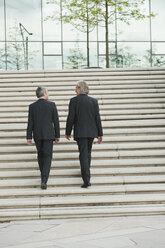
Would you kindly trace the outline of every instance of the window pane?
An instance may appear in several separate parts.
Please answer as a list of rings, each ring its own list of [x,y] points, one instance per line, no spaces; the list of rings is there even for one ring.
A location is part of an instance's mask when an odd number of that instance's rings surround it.
[[[130,21],[130,25],[127,24],[119,20],[118,21],[118,40],[133,41],[140,41],[138,40],[145,41],[150,40],[150,33],[149,18],[147,18],[143,20],[137,20],[131,19]],[[145,9],[145,14],[149,15],[149,4],[148,0],[147,0],[144,6],[143,4],[141,7],[142,10]]]
[[[78,30],[70,24],[64,24],[63,22],[63,40],[66,41],[85,41],[87,40],[87,36],[85,32],[82,32]]]
[[[98,28],[98,40],[101,41],[105,41],[105,25],[104,23],[100,23],[100,26]],[[115,39],[115,24],[109,24],[109,41],[114,41]]]
[[[4,42],[5,38],[4,25],[4,1],[0,1],[0,40],[3,40]]]
[[[142,43],[135,42],[131,43],[124,43],[120,42],[119,44],[118,42],[118,67],[146,67],[150,66],[149,59],[150,61],[150,44],[146,42],[147,43],[140,42]]]
[[[40,42],[29,42],[28,47],[28,68],[29,70],[33,70],[42,69],[42,43]]]
[[[44,69],[62,69],[62,57],[60,56],[44,56]]]
[[[156,42],[156,44],[154,41],[153,46],[153,53],[158,54],[165,54],[165,42],[160,43]]]
[[[5,70],[6,69],[5,66],[5,60],[6,62],[5,53],[5,43],[4,42],[0,42],[0,70]]]
[[[61,55],[61,42],[51,42],[47,43],[49,42],[46,43],[45,41],[44,46],[44,55],[50,55],[48,54],[57,55]]]
[[[105,68],[106,66],[106,57],[104,56],[99,56],[99,67]]]
[[[86,43],[82,42],[65,42],[64,45],[64,67],[67,68],[74,68],[74,69],[86,67],[87,63],[86,56],[87,58],[86,51]]]
[[[43,1],[43,32],[44,40],[50,40],[48,41],[57,40],[61,40],[61,21],[59,21],[60,13],[60,0],[58,0],[57,3],[58,4],[47,4],[46,1]]]
[[[95,42],[91,42],[89,47],[90,59],[90,67],[98,67],[98,63],[97,62],[98,58],[97,43]]]
[[[92,41],[97,41],[97,27],[95,27],[89,34],[89,40]]]
[[[115,41],[115,24],[110,24],[109,27],[109,41]]]
[[[21,23],[23,26],[22,26],[23,33],[24,39],[28,36],[30,41],[31,40],[41,40],[41,1],[39,0],[33,0],[29,1],[25,0],[6,0],[6,5],[7,25],[7,39],[10,40],[17,39],[21,41],[23,39],[21,35],[20,28],[19,24]],[[25,31],[23,27],[24,26],[26,28],[28,32],[32,33],[34,35],[28,35],[26,31]],[[16,37],[15,32],[17,32],[17,36]]]
[[[104,55],[106,54],[106,43],[104,42],[99,42],[99,54]],[[115,43],[113,42],[109,42],[109,54],[114,54],[115,52]]]
[[[153,18],[152,19],[152,39],[155,40],[164,40],[165,42],[165,34],[164,30],[165,30],[164,26],[165,20],[165,1],[163,0],[153,0],[151,1],[152,11],[157,15]]]
[[[115,54],[116,53],[115,44],[116,43],[109,43],[109,53],[111,54]]]
[[[105,25],[103,22],[101,26],[101,24],[100,22],[101,27],[100,25],[99,27],[98,25],[98,40],[101,41],[105,41],[105,30],[104,25]]]
[[[106,56],[105,58],[106,52],[106,43],[104,42],[100,42],[99,45],[99,66],[105,68],[106,66]],[[112,68],[116,67],[116,54],[115,43],[113,42],[109,42],[109,58],[110,68]]]
[[[99,42],[99,55],[105,55],[106,52],[105,47],[106,49],[105,45],[105,42]]]

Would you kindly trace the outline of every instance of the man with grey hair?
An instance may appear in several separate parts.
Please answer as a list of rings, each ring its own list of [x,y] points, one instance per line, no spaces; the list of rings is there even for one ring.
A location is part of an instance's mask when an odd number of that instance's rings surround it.
[[[69,111],[66,126],[66,137],[69,141],[71,137],[72,128],[74,127],[74,138],[77,142],[79,150],[79,156],[81,168],[81,173],[84,184],[80,187],[85,188],[91,186],[90,181],[90,172],[91,154],[92,146],[94,138],[98,138],[99,145],[102,141],[103,134],[101,121],[99,111],[98,101],[94,98],[88,96],[89,91],[87,83],[84,81],[79,81],[76,86],[76,90],[77,96],[71,99],[69,105]]]
[[[27,131],[27,143],[28,145],[32,145],[32,133],[34,139],[37,150],[38,156],[38,162],[41,174],[41,187],[42,189],[46,189],[51,165],[53,149],[53,141],[55,141],[55,143],[59,143],[60,134],[59,121],[58,114],[56,106],[57,105],[53,102],[48,101],[48,92],[46,88],[42,87],[38,87],[36,91],[36,96],[40,99],[30,105],[29,106],[28,122]]]

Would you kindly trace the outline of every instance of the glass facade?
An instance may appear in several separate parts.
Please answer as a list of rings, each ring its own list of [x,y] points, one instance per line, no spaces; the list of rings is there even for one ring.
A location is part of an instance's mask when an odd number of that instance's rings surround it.
[[[57,4],[51,3],[47,4],[47,0],[0,0],[0,70],[31,70],[54,69],[83,68],[87,67],[87,34],[77,29],[72,25],[59,20],[60,15],[63,15],[65,10],[62,0],[56,0]],[[139,20],[131,20],[130,25],[125,24],[121,20],[117,19],[109,25],[109,56],[111,68],[122,67],[138,67],[161,66],[165,66],[165,34],[164,30],[165,16],[165,0],[146,0],[145,4],[146,14],[150,14],[154,11],[155,17]],[[90,67],[101,67],[105,68],[106,64],[105,47],[105,29],[101,24],[89,31],[89,61]],[[49,18],[51,16],[55,17],[53,19]]]

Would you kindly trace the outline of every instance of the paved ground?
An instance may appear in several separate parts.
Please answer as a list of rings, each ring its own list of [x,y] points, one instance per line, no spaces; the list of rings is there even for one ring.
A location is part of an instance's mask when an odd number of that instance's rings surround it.
[[[7,223],[0,223],[0,248],[72,248],[165,248],[165,214],[160,216],[148,216],[126,217],[119,217],[87,219],[53,220],[18,221]]]

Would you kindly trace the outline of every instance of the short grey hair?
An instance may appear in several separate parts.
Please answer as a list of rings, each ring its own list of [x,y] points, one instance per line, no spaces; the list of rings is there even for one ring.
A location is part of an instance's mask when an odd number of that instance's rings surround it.
[[[37,98],[39,98],[43,96],[44,96],[44,95],[47,91],[48,90],[44,87],[39,86],[36,90],[36,94]]]
[[[88,94],[89,93],[89,89],[88,84],[84,81],[80,81],[76,83],[78,84],[76,86],[81,89],[81,92],[84,93]]]

